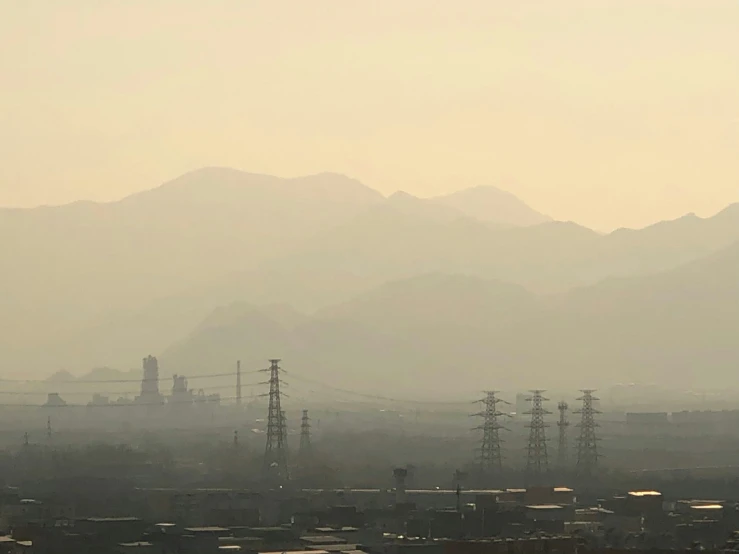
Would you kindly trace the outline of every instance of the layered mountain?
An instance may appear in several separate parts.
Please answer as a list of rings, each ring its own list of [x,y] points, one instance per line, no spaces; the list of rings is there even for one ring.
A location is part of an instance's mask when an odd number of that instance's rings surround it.
[[[387,275],[356,270],[344,264],[303,263],[299,266],[289,260],[309,256],[305,245],[344,231],[344,226],[354,221],[361,227],[364,220],[370,225],[359,232],[371,236],[383,233],[382,212],[394,213],[409,226],[451,224],[468,218],[459,210],[400,192],[388,198],[350,178],[330,173],[290,179],[248,173],[226,168],[205,168],[184,175],[157,188],[106,204],[81,202],[65,206],[0,210],[0,270],[6,290],[13,291],[4,297],[0,318],[2,357],[0,361],[22,372],[36,367],[69,368],[79,372],[95,366],[122,363],[136,346],[146,350],[181,337],[214,307],[228,302],[288,303],[308,312],[342,300],[382,283]],[[365,259],[356,266],[365,267],[373,261]]]
[[[508,313],[532,314],[531,304],[548,308],[562,302],[562,293],[614,277],[639,277],[674,268],[712,253],[739,239],[739,206],[732,206],[711,218],[686,217],[640,230],[622,230],[604,236],[570,222],[542,222],[517,216],[513,227],[510,217],[524,209],[508,197],[498,205],[499,191],[482,187],[443,198],[423,199],[401,192],[387,198],[351,178],[329,173],[289,180],[217,167],[195,171],[156,188],[110,204],[81,203],[28,210],[0,210],[0,272],[5,291],[0,312],[0,368],[6,373],[47,375],[61,368],[79,374],[95,367],[135,368],[142,355],[161,352],[203,330],[197,327],[215,308],[243,302],[261,313],[265,305],[288,305],[305,314],[319,314],[286,333],[292,337],[276,344],[313,349],[310,359],[322,359],[318,344],[336,354],[374,359],[382,352],[411,349],[432,367],[438,360],[407,338],[393,337],[388,328],[424,336],[399,312],[386,330],[376,327],[369,316],[350,320],[335,311],[363,298],[366,306],[378,305],[374,320],[383,319],[382,295],[395,291],[393,303],[413,314],[411,302],[423,307],[426,290],[441,286],[443,303],[426,305],[431,312],[477,313],[489,330],[504,320],[509,333],[521,332],[494,307],[511,302]],[[439,331],[433,338],[439,345],[454,335]],[[519,304],[528,291],[545,295]],[[457,275],[449,282],[438,276]]]
[[[739,327],[739,242],[705,258],[669,271],[652,275],[608,280],[598,285],[555,296],[536,296],[517,286],[469,277],[445,275],[426,275],[384,285],[341,304],[327,308],[308,319],[291,318],[288,325],[264,312],[251,312],[225,326],[199,331],[167,351],[163,360],[175,367],[203,367],[209,360],[220,365],[244,353],[246,340],[249,353],[261,352],[263,359],[278,351],[294,374],[306,376],[340,387],[387,393],[424,395],[455,394],[487,388],[577,388],[608,385],[621,381],[669,383],[677,387],[732,386],[739,350],[733,331]]]
[[[440,211],[428,208],[428,201],[403,195],[402,201],[379,204],[336,228],[309,238],[288,254],[268,262],[268,267],[278,270],[308,271],[317,268],[348,272],[381,281],[395,280],[430,272],[459,273],[520,284],[537,293],[555,293],[593,284],[613,276],[630,276],[664,271],[707,255],[739,239],[739,205],[733,205],[715,216],[703,219],[691,215],[638,230],[620,230],[605,236],[570,222],[550,222],[532,226],[507,228],[487,224],[477,219],[466,217],[456,210]]]
[[[340,175],[324,174],[294,179],[283,179],[220,168],[206,168],[185,175],[155,189],[108,204],[81,203],[57,207],[0,211],[0,272],[7,295],[3,296],[1,346],[22,356],[23,348],[36,347],[52,339],[64,340],[95,322],[109,320],[111,312],[137,312],[158,298],[210,285],[232,273],[258,270],[262,262],[297,245],[304,237],[327,230],[384,201],[383,196],[356,181]]]

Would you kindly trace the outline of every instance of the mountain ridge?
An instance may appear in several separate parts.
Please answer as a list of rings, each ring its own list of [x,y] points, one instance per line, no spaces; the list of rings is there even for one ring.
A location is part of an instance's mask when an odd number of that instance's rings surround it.
[[[288,304],[308,314],[350,300],[388,282],[435,273],[459,274],[469,278],[511,283],[537,293],[560,293],[615,277],[637,276],[668,270],[718,251],[739,239],[739,205],[730,206],[712,218],[684,218],[640,230],[602,235],[573,223],[551,221],[525,226],[494,225],[447,205],[401,193],[388,198],[351,178],[332,173],[287,179],[220,168],[206,168],[183,175],[133,199],[113,204],[79,203],[64,207],[0,213],[0,271],[6,291],[0,313],[0,362],[10,371],[84,370],[105,365],[129,367],[129,360],[160,349],[190,333],[201,319],[218,306],[241,302],[257,305]],[[317,321],[311,325],[318,330],[329,323]],[[361,349],[358,329],[353,343]],[[237,193],[214,194],[214,188]]]
[[[739,241],[732,246],[684,266],[651,275],[624,278],[583,288],[557,297],[534,295],[521,290],[521,301],[511,302],[507,292],[498,303],[495,293],[512,285],[458,275],[422,275],[403,281],[385,284],[344,304],[321,311],[309,321],[264,340],[285,347],[290,365],[342,387],[359,382],[371,388],[370,374],[380,383],[393,383],[394,388],[431,394],[445,389],[450,393],[486,387],[553,387],[608,386],[624,380],[636,382],[670,382],[673,386],[692,387],[708,380],[727,387],[733,382],[733,369],[739,360],[739,347],[732,332],[739,324]],[[169,350],[168,364],[193,363],[198,354],[189,348],[183,354]],[[346,360],[351,360],[353,374],[345,375]],[[710,301],[704,297],[710,291],[719,291]],[[235,346],[224,358],[238,354]],[[402,386],[397,377],[403,368]],[[226,343],[212,336],[220,347]],[[250,327],[249,333],[262,334]]]

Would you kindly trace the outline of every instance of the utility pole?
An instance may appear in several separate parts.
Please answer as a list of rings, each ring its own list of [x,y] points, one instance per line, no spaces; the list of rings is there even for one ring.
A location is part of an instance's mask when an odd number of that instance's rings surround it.
[[[596,391],[592,389],[582,389],[582,396],[577,399],[582,401],[582,408],[574,413],[581,414],[581,421],[578,425],[580,431],[577,443],[577,477],[588,480],[594,477],[600,455],[597,448],[597,439],[595,431],[598,426],[594,416],[601,412],[594,408],[593,402],[599,400],[592,394]]]
[[[567,465],[568,452],[567,443],[567,429],[570,424],[567,418],[568,404],[561,400],[558,404],[559,420],[557,424],[559,433],[558,440],[557,463],[557,468],[561,471],[565,469]]]
[[[479,452],[479,461],[481,473],[485,475],[502,472],[502,461],[501,446],[502,440],[499,433],[501,429],[508,430],[499,423],[499,418],[506,415],[498,410],[497,406],[501,403],[510,404],[496,397],[497,391],[485,391],[486,397],[478,401],[484,405],[484,410],[472,415],[483,418],[483,424],[474,429],[483,431],[482,440]]]
[[[278,480],[289,480],[287,460],[287,438],[284,414],[281,408],[280,375],[279,359],[270,359],[270,369],[262,370],[270,373],[268,394],[269,400],[267,422],[267,436],[264,459],[263,472],[266,477],[276,476]]]
[[[236,366],[236,402],[239,407],[242,403],[242,395],[241,372],[241,362],[239,359]]]
[[[543,475],[548,472],[548,464],[547,441],[545,431],[548,426],[545,422],[544,416],[551,413],[543,407],[543,402],[549,400],[542,396],[543,390],[531,390],[532,396],[528,398],[531,405],[531,409],[525,413],[531,416],[531,422],[527,426],[530,430],[527,452],[526,477],[527,481],[531,481],[531,484],[540,485]]]

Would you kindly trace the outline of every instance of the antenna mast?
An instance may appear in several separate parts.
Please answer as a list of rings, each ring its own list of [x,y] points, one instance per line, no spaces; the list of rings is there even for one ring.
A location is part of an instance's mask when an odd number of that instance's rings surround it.
[[[559,414],[559,420],[557,423],[559,433],[558,438],[557,465],[559,470],[564,470],[567,465],[568,452],[567,443],[567,429],[570,424],[567,418],[568,405],[565,401],[560,401],[557,406]]]

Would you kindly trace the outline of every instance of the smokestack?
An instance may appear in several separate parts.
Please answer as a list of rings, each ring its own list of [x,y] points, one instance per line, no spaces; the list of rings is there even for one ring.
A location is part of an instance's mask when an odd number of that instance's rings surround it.
[[[396,501],[396,505],[405,503],[406,497],[406,485],[407,469],[403,468],[396,468],[393,472],[395,483]]]

